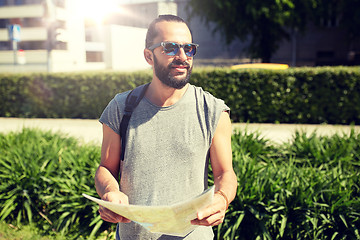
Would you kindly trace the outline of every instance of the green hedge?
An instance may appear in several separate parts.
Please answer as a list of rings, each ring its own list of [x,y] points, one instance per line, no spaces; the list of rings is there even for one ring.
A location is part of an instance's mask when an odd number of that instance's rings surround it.
[[[151,80],[151,76],[147,73],[115,73],[106,72],[102,73],[64,73],[46,74],[42,73],[26,74],[10,74],[0,75],[0,116],[5,117],[55,118],[73,118],[94,119],[99,118],[102,111],[116,93],[128,90]]]
[[[224,99],[232,111],[231,117],[234,122],[281,123],[305,123],[360,124],[360,69],[355,67],[322,67],[320,68],[291,68],[287,70],[232,70],[228,69],[194,70],[191,80],[193,84],[200,86],[220,98]],[[98,118],[106,105],[115,94],[132,88],[151,80],[151,72],[130,73],[106,72],[102,73],[74,73],[40,74],[0,74],[0,116],[7,117],[73,118]]]
[[[284,123],[303,123],[360,124],[360,71],[358,68],[338,67],[334,68],[326,67],[320,68],[298,68],[280,71],[266,70],[254,70],[232,71],[228,70],[210,71],[205,71],[194,74],[193,79],[196,84],[211,92],[216,96],[222,98],[231,107],[232,115],[232,120],[236,122],[246,122],[271,123],[277,122]]]
[[[308,135],[297,132],[291,142],[280,146],[271,144],[257,134],[244,132],[236,132],[232,137],[233,163],[238,182],[236,198],[230,205],[224,223],[214,228],[216,239],[266,240],[275,239],[316,239],[320,240],[335,239],[360,239],[360,133],[352,132],[346,135],[335,135],[328,137],[320,137],[315,134]],[[49,235],[61,232],[68,239],[89,239],[107,231],[107,235],[114,235],[115,224],[104,223],[99,217],[97,205],[81,196],[82,192],[96,197],[94,175],[100,160],[100,147],[79,145],[73,138],[67,138],[62,135],[27,129],[19,133],[0,134],[0,220],[19,227],[32,223],[41,233]],[[212,177],[210,173],[208,181],[212,184]]]

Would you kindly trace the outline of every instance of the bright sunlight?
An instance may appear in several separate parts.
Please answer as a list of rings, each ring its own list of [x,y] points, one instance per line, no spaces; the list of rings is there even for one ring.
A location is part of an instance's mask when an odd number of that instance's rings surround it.
[[[79,8],[86,19],[90,19],[94,21],[95,23],[100,24],[102,23],[106,16],[112,13],[117,13],[121,12],[121,9],[118,3],[118,1],[114,0],[80,0],[80,6]]]

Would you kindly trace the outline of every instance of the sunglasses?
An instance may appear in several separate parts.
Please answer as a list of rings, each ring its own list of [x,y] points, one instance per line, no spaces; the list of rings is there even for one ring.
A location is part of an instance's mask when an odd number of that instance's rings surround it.
[[[197,50],[198,44],[191,43],[187,44],[181,44],[170,42],[160,42],[149,47],[148,49],[152,51],[156,48],[162,46],[163,48],[164,53],[169,56],[175,56],[178,52],[180,48],[183,48],[185,53],[188,57],[192,57],[195,56]]]

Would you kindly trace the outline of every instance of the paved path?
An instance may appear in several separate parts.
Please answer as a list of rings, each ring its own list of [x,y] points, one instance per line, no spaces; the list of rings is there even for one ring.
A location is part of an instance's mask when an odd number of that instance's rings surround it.
[[[293,137],[295,131],[305,132],[309,134],[316,132],[317,135],[322,136],[330,136],[336,134],[336,133],[341,135],[350,133],[352,128],[358,133],[360,133],[360,126],[331,125],[325,124],[321,125],[301,124],[253,124],[235,123],[233,125],[233,129],[237,129],[244,130],[251,132],[259,132],[260,136],[270,140],[271,142],[276,143],[289,142]]]
[[[102,127],[98,120],[71,119],[49,119],[17,118],[0,118],[0,132],[6,133],[12,131],[21,131],[22,127],[31,128],[36,128],[44,130],[50,130],[54,132],[61,132],[66,134],[66,135],[74,137],[86,143],[101,144],[102,138]]]
[[[22,127],[35,128],[46,130],[50,130],[54,132],[62,132],[69,136],[73,136],[86,143],[91,143],[100,145],[102,140],[102,127],[98,120],[70,119],[36,119],[14,118],[0,118],[0,132],[7,133],[11,131],[21,131]],[[246,130],[249,132],[258,132],[263,137],[275,143],[280,143],[289,141],[296,130],[303,131],[310,133],[315,131],[319,135],[332,135],[336,133],[344,133],[346,134],[350,132],[351,128],[354,128],[356,132],[360,133],[360,126],[353,127],[336,125],[311,125],[289,124],[253,124],[237,123],[232,125],[234,130],[238,129],[242,131]]]

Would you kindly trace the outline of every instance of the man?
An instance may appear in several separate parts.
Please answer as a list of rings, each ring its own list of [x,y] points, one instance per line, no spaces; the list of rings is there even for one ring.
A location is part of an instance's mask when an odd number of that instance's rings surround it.
[[[121,143],[119,126],[124,109],[124,102],[129,92],[118,94],[109,104],[104,111],[100,119],[103,124],[103,139],[100,165],[96,173],[95,180],[97,192],[102,199],[123,204],[152,205],[163,205],[172,204],[200,195],[207,187],[207,164],[210,157],[214,177],[215,189],[214,201],[211,205],[197,213],[197,218],[190,222],[195,225],[201,225],[183,239],[213,239],[212,226],[218,225],[223,221],[228,204],[234,199],[237,186],[237,180],[232,165],[231,134],[231,124],[229,116],[229,109],[222,100],[217,99],[202,89],[189,84],[193,63],[193,58],[197,49],[197,45],[192,43],[192,35],[187,25],[181,18],[171,15],[161,15],[150,24],[146,38],[146,48],[144,52],[145,59],[153,68],[153,77],[144,97],[134,111],[130,120],[127,136],[126,148],[124,161],[120,160]],[[117,239],[181,239],[177,237],[151,233],[139,225],[100,206],[99,212],[103,220],[118,224]],[[120,174],[120,185],[117,183]]]

